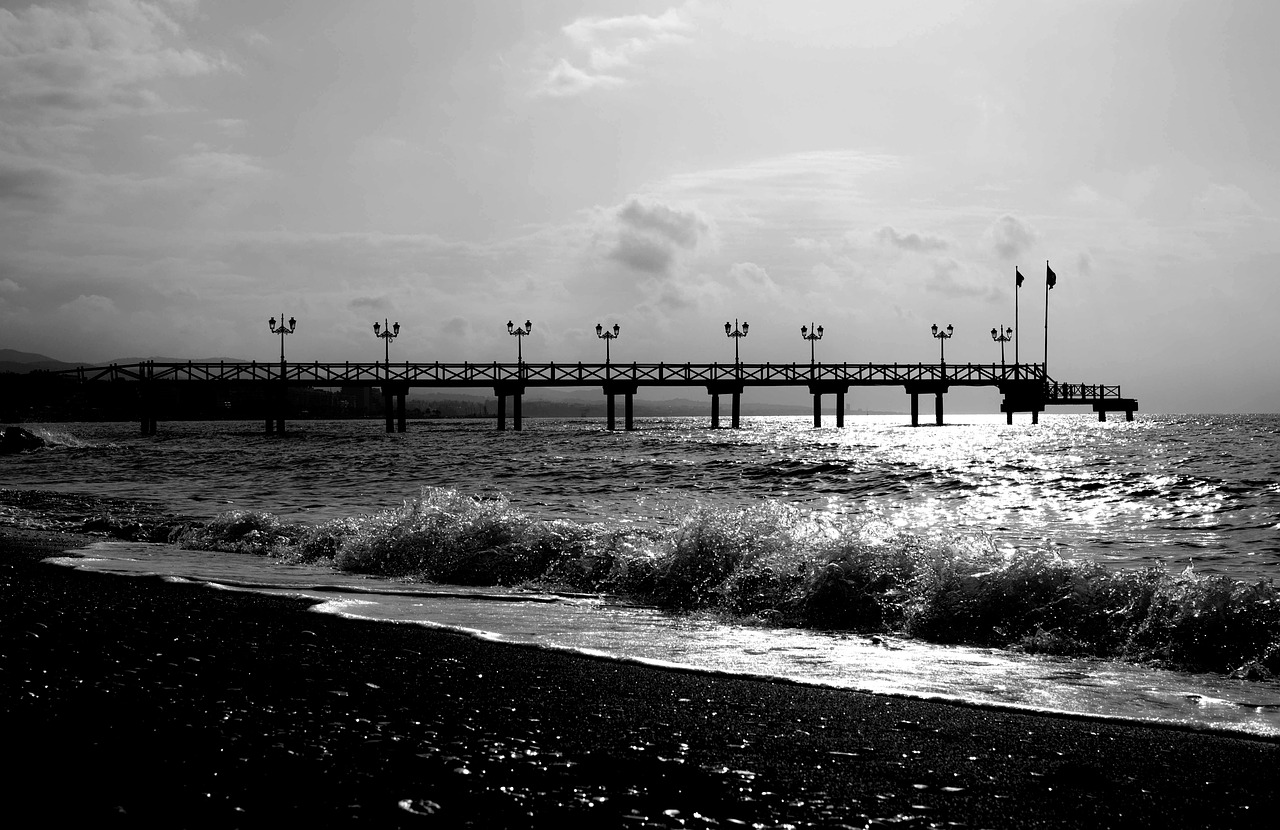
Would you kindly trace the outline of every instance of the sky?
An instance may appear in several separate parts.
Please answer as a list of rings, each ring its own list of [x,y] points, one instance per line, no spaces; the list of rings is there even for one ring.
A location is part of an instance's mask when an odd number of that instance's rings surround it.
[[[155,0],[0,2],[0,346],[75,362],[141,357],[279,359],[268,317],[298,319],[285,344],[290,361],[376,361],[385,351],[371,323],[400,322],[392,361],[514,361],[518,345],[505,324],[533,321],[520,347],[527,362],[603,361],[595,324],[620,325],[615,362],[732,362],[725,321],[751,324],[739,345],[743,362],[808,362],[800,326],[823,325],[819,362],[937,362],[941,346],[929,327],[954,325],[947,363],[1000,361],[991,328],[1017,326],[1021,361],[1045,360],[1046,261],[1058,277],[1048,297],[1048,373],[1060,382],[1117,384],[1147,412],[1280,412],[1280,362],[1274,358],[1280,302],[1280,100],[1270,87],[1280,75],[1280,3],[1163,0],[922,2],[634,2]],[[906,406],[903,392],[853,390],[848,407]]]

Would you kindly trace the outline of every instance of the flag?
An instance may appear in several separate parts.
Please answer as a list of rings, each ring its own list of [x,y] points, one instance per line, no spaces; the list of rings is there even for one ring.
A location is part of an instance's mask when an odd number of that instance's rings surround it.
[[[1024,277],[1020,272],[1018,268],[1015,268],[1016,282],[1016,287],[1019,288],[1023,285]]]
[[[1056,284],[1056,274],[1048,264],[1046,261],[1046,275],[1047,287],[1051,290]]]

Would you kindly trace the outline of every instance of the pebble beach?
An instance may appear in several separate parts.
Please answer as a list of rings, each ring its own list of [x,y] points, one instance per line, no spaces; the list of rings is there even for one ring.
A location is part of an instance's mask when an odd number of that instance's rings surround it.
[[[0,694],[10,728],[6,743],[21,764],[7,775],[12,800],[42,813],[121,826],[248,827],[290,819],[346,826],[847,827],[1272,827],[1280,792],[1274,785],[1280,745],[1271,741],[1089,718],[1047,716],[641,666],[500,644],[414,626],[367,622],[309,613],[307,602],[172,582],[88,573],[41,561],[92,540],[85,536],[0,528],[0,586],[5,622],[0,640]]]

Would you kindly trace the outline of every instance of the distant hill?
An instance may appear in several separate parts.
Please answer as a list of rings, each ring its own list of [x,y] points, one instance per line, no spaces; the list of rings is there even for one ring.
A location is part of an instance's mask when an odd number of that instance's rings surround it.
[[[6,362],[21,363],[58,362],[44,355],[22,352],[11,349],[0,349],[0,361]]]
[[[56,360],[47,356],[39,354],[22,352],[10,349],[0,349],[0,372],[25,373],[38,370],[50,370],[71,369],[81,365],[88,365],[81,363],[70,363]]]
[[[149,360],[161,363],[185,363],[192,359],[153,356],[144,358],[136,357],[127,357],[104,361],[90,362],[85,361],[73,362],[60,361],[41,354],[23,352],[11,349],[0,349],[0,372],[25,373],[42,370],[51,371],[71,369],[83,366],[103,366],[113,364],[134,364]],[[197,358],[192,362],[211,362],[244,363],[251,362],[234,358]]]

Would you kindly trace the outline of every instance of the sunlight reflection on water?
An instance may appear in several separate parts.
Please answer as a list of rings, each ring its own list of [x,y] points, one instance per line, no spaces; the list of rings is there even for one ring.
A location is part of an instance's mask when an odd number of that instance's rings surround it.
[[[1121,566],[1165,565],[1252,579],[1273,576],[1280,567],[1280,419],[1267,416],[1143,416],[1132,422],[1098,422],[1089,415],[1055,415],[1007,426],[1001,416],[959,416],[945,428],[905,426],[901,416],[850,416],[847,427],[813,429],[807,418],[746,418],[743,430],[711,430],[697,418],[639,418],[637,431],[610,433],[592,420],[528,420],[525,432],[496,432],[488,421],[414,421],[406,434],[384,434],[376,421],[301,422],[283,439],[261,434],[257,423],[165,423],[160,436],[142,439],[122,424],[58,424],[46,428],[65,442],[61,447],[6,459],[6,485],[92,493],[153,502],[183,514],[207,519],[232,508],[263,511],[311,523],[393,509],[428,485],[482,495],[500,491],[531,518],[670,526],[699,504],[734,510],[771,498],[837,514],[866,515],[911,532],[961,533],[989,537],[996,546],[1047,547]]]

